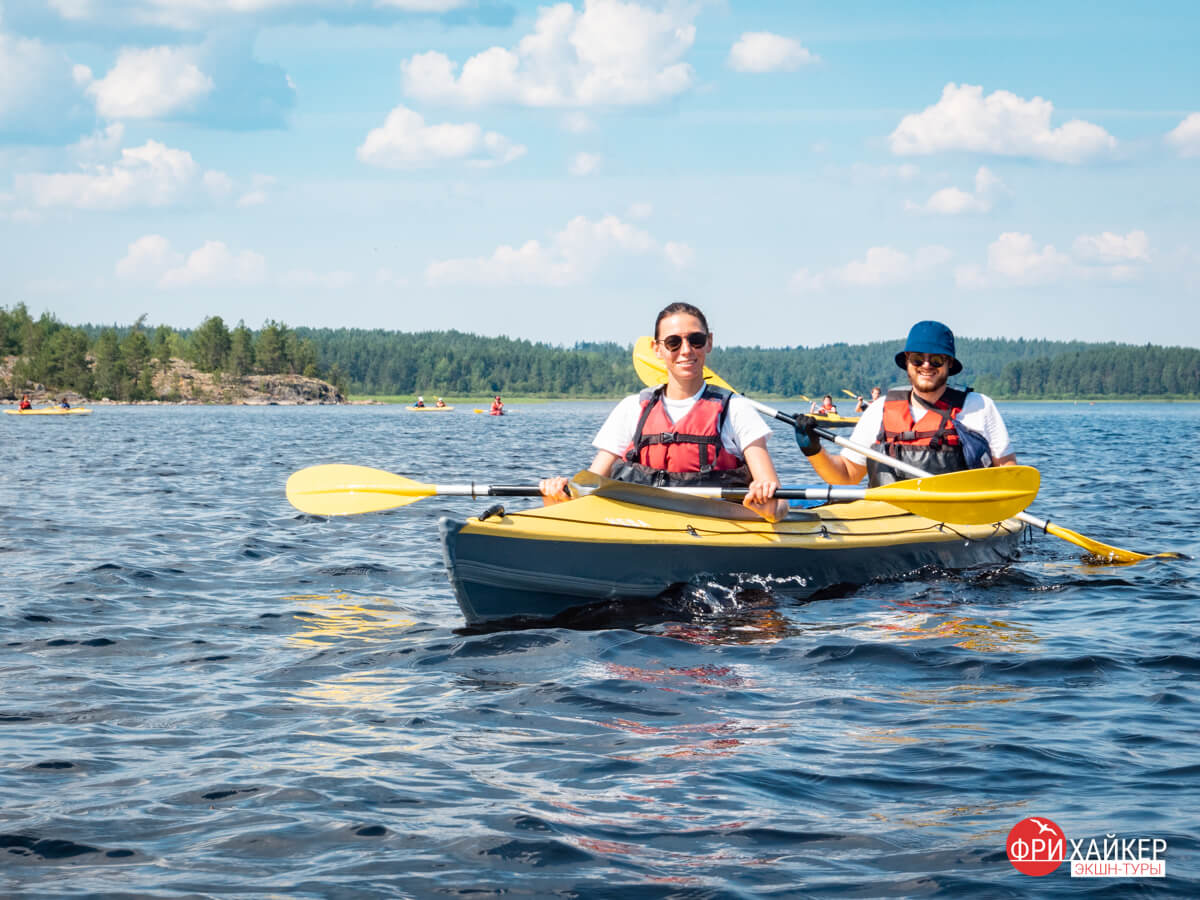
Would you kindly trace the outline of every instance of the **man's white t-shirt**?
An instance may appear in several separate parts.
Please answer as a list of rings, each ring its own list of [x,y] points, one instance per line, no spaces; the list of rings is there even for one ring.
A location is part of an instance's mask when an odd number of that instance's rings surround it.
[[[593,447],[621,457],[632,442],[642,410],[642,404],[648,400],[654,389],[647,388],[639,394],[627,396],[612,411],[592,442]],[[771,430],[751,404],[742,396],[736,394],[731,397],[721,435],[723,447],[740,458],[744,457],[744,448],[756,440],[771,435]],[[682,400],[672,400],[664,395],[663,404],[668,418],[674,423],[686,416],[703,392],[703,388],[693,396]]]
[[[1013,454],[1009,434],[1002,418],[994,403],[989,397],[973,391],[967,394],[963,408],[955,419],[967,428],[985,437],[988,442],[992,458],[995,459]],[[852,442],[872,447],[881,429],[885,397],[869,404],[849,438]],[[852,450],[843,448],[841,455],[846,460],[866,467],[866,457]],[[918,421],[927,413],[927,408],[914,399],[909,403],[914,421]]]

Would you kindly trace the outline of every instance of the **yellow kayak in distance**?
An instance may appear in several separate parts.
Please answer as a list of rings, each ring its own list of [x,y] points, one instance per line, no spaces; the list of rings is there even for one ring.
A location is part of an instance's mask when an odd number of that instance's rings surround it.
[[[829,427],[852,427],[858,424],[860,416],[823,415],[817,414],[812,414],[811,417],[820,424]]]
[[[11,415],[31,416],[62,415],[90,415],[93,410],[81,407],[75,407],[66,409],[55,407],[47,408],[19,410],[5,410],[5,413]]]
[[[414,411],[421,412],[432,411],[436,412],[443,411],[452,411],[455,407],[448,405],[443,407],[431,406],[418,407],[414,406],[406,406],[405,409],[409,411]]]

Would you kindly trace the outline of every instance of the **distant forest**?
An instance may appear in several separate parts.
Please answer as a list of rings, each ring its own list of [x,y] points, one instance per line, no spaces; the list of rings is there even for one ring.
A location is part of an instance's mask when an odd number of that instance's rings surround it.
[[[254,330],[240,322],[231,328],[218,316],[207,317],[194,329],[146,326],[145,315],[130,326],[66,325],[48,313],[35,320],[20,303],[11,310],[0,306],[0,361],[12,357],[6,378],[0,375],[0,396],[10,397],[34,383],[87,396],[129,400],[150,399],[152,374],[175,358],[186,360],[200,370],[238,375],[292,373],[324,378],[346,393],[365,395],[486,395],[495,393],[553,397],[614,397],[641,387],[631,364],[631,345],[580,342],[570,348],[503,337],[485,337],[453,331],[408,333],[382,330],[292,328],[273,320]],[[953,381],[1003,399],[1112,399],[1150,397],[1200,399],[1200,349],[1111,343],[958,338],[958,352],[965,369]],[[904,378],[891,360],[904,340],[785,348],[734,347],[714,350],[708,365],[738,389],[761,396],[790,397],[829,394],[846,404],[845,390],[866,394],[872,385],[887,386]]]

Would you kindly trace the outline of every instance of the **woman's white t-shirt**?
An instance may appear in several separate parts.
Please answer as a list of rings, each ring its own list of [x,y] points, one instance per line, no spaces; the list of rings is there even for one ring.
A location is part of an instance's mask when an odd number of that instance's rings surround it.
[[[643,405],[654,391],[648,388],[639,394],[627,396],[612,411],[592,442],[593,447],[622,457],[632,441]],[[771,435],[771,430],[751,404],[742,396],[734,394],[730,400],[725,421],[721,430],[722,446],[740,458],[744,457],[744,448],[756,440]],[[672,400],[664,395],[663,402],[666,414],[673,423],[686,416],[703,392],[703,388],[693,396],[682,400]]]

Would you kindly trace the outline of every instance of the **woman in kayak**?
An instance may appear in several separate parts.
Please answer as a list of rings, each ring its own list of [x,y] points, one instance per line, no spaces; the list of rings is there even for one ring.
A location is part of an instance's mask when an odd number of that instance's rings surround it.
[[[32,409],[32,404],[28,393],[24,393],[19,403],[19,410],[25,410]]]
[[[496,395],[491,405],[490,413],[493,415],[502,415],[504,412],[504,405],[499,395]]]
[[[831,395],[825,395],[820,405],[814,400],[810,406],[810,414],[821,415],[837,415],[837,409],[834,403]]]
[[[597,452],[588,470],[601,476],[656,486],[744,486],[749,489],[743,504],[769,521],[781,520],[787,513],[787,501],[773,499],[780,482],[766,445],[771,430],[745,398],[704,382],[704,362],[714,343],[705,317],[697,307],[684,303],[673,303],[660,312],[655,323],[655,354],[664,362],[668,377],[666,385],[626,397],[614,409],[592,442]],[[539,487],[547,505],[568,499],[566,477],[555,477],[542,480]]]

